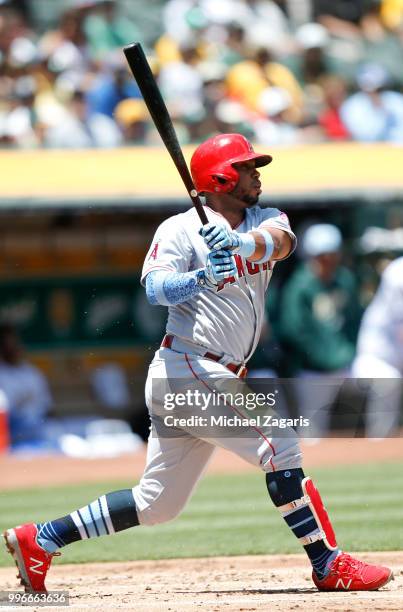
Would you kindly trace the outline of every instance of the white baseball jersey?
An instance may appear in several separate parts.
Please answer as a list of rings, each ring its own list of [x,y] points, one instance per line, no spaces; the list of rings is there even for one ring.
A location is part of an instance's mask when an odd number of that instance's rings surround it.
[[[255,264],[235,255],[238,273],[237,277],[232,277],[216,288],[201,291],[197,295],[185,302],[175,305],[169,306],[167,333],[172,334],[183,340],[193,342],[217,354],[224,354],[232,357],[234,361],[245,362],[252,356],[258,342],[264,317],[265,294],[272,274],[273,263]],[[186,212],[176,215],[163,222],[157,230],[145,260],[142,273],[142,281],[144,285],[146,275],[153,270],[163,270],[183,273],[205,267],[209,250],[199,232],[202,225],[195,209],[192,208]],[[241,224],[235,228],[237,232],[244,233],[265,226],[281,229],[290,235],[295,246],[296,238],[292,231],[286,214],[272,208],[262,209],[258,206],[245,210],[245,217]],[[227,220],[220,214],[208,207],[204,206],[209,222],[230,226]]]
[[[361,325],[358,340],[357,351],[358,355],[368,354],[378,357],[403,372],[403,256],[389,264],[382,274],[381,283],[373,300],[365,312]]]

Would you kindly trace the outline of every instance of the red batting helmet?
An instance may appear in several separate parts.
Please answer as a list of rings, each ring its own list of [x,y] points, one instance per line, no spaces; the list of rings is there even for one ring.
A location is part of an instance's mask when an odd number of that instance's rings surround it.
[[[234,133],[235,134],[223,134],[212,137],[201,144],[195,151],[191,159],[191,172],[197,191],[201,192],[223,193],[233,191],[239,179],[239,174],[233,164],[239,162],[254,160],[257,168],[269,164],[272,160],[271,155],[255,153],[251,144],[243,135]]]

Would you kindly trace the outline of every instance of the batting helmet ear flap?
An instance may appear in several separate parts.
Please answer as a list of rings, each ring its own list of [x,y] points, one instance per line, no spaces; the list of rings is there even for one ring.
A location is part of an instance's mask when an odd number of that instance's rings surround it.
[[[215,186],[214,191],[223,193],[231,191],[235,188],[237,181],[233,180],[227,176],[220,174],[211,174],[211,179]]]

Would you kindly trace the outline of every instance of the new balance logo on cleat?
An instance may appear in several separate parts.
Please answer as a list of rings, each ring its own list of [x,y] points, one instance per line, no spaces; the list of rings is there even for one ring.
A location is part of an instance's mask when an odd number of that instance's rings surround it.
[[[43,572],[45,571],[37,569],[44,565],[44,562],[40,560],[38,560],[32,557],[30,557],[30,561],[31,561],[37,564],[35,565],[30,565],[29,570],[32,572],[42,575],[45,573]]]
[[[49,553],[39,546],[36,539],[38,531],[36,524],[31,523],[6,530],[4,534],[7,548],[13,557],[18,569],[18,577],[24,587],[26,592],[34,592],[46,593],[45,579],[53,557],[61,554],[59,553]]]
[[[335,589],[342,589],[347,590],[350,588],[352,581],[352,579],[349,579],[347,583],[344,583],[343,579],[341,578],[339,578],[335,585]]]
[[[320,591],[367,591],[376,590],[384,586],[391,580],[393,580],[393,573],[389,568],[378,565],[366,563],[354,558],[346,553],[342,552],[330,563],[329,572],[323,579],[319,579],[313,571],[312,577],[315,584]]]

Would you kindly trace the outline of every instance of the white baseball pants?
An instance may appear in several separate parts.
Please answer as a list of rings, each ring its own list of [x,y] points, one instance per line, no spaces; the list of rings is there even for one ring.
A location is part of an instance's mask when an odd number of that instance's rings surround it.
[[[158,350],[150,366],[146,386],[146,401],[152,421],[151,431],[148,443],[147,460],[145,470],[139,484],[132,489],[140,523],[150,525],[167,521],[176,517],[185,505],[217,446],[228,449],[265,472],[289,469],[300,467],[302,458],[297,436],[292,429],[276,431],[270,427],[255,427],[247,428],[247,435],[235,435],[231,437],[219,433],[215,436],[209,431],[208,436],[204,438],[203,429],[184,426],[172,438],[172,430],[168,426],[165,431],[161,420],[156,427],[156,420],[163,411],[161,388],[159,381],[169,381],[169,389],[176,389],[175,381],[188,381],[205,392],[219,381],[227,379],[234,385],[239,379],[223,365],[195,354],[179,353],[167,348]],[[234,406],[226,405],[224,409],[228,416],[232,416],[239,410]],[[222,406],[218,412],[223,413]],[[175,415],[175,408],[171,414]],[[209,412],[214,411],[214,406]]]

